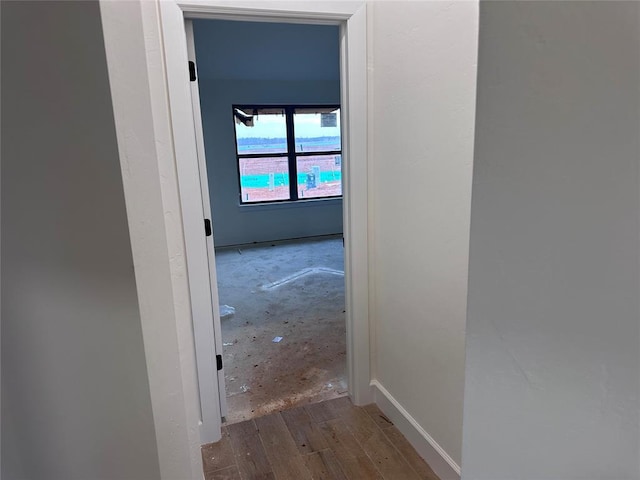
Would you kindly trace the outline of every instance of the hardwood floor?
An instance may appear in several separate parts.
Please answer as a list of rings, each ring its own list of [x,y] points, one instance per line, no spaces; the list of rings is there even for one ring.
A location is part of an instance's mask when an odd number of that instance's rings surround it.
[[[223,427],[223,439],[219,442],[202,446],[205,480],[305,480],[309,479],[336,480],[439,480],[435,474],[392,423],[374,404],[363,407],[354,407],[346,397],[308,405]]]

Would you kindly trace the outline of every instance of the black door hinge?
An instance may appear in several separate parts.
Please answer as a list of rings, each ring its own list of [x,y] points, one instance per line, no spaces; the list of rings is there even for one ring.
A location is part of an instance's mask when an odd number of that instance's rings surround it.
[[[218,371],[222,370],[223,366],[222,357],[222,355],[216,355],[216,359],[217,369]]]
[[[189,61],[188,63],[189,77],[190,81],[196,81],[196,71],[195,64],[193,61]]]
[[[204,219],[205,231],[205,236],[207,236],[207,237],[212,235],[212,228],[210,219]]]

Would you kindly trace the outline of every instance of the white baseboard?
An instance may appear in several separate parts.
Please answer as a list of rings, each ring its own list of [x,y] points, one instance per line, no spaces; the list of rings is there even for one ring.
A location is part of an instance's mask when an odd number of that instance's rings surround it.
[[[417,422],[383,386],[376,380],[372,380],[371,385],[375,402],[383,413],[390,419],[420,455],[429,465],[441,480],[460,480],[460,468],[456,463],[446,452]]]

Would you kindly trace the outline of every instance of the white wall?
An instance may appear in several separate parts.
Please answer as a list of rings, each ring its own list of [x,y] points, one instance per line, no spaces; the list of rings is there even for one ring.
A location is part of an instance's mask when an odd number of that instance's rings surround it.
[[[216,246],[342,233],[342,201],[338,199],[269,205],[240,205],[238,170],[235,149],[235,138],[232,104],[340,104],[338,26],[329,26],[242,22],[211,20],[194,20],[194,27],[204,136]]]
[[[91,2],[2,2],[2,389],[2,479],[155,479],[160,476],[129,238],[98,4]]]
[[[463,460],[463,479],[512,480],[639,479],[640,346],[638,253],[640,245],[638,213],[640,141],[640,4],[633,2],[486,2],[481,4],[478,95],[470,261]]]
[[[370,44],[372,60],[371,150],[374,182],[372,188],[374,296],[373,297],[374,335],[374,377],[426,433],[458,464],[461,457],[466,294],[476,70],[478,6],[476,2],[373,2],[370,6]]]

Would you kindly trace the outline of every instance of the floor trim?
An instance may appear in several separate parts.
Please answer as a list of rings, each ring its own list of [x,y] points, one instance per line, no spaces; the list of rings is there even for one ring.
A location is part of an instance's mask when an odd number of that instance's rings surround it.
[[[460,468],[457,464],[446,452],[418,423],[386,389],[376,380],[371,380],[371,385],[375,402],[381,410],[395,425],[439,477],[443,480],[460,480]]]

